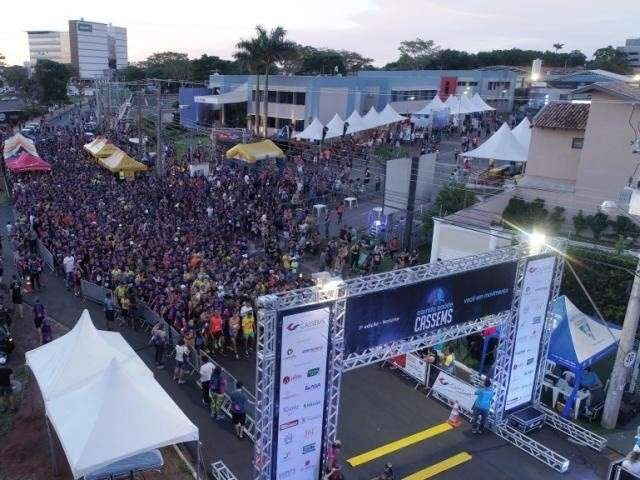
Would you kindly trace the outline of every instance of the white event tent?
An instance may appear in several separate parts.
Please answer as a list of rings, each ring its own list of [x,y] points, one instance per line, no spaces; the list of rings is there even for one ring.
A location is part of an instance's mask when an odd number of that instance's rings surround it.
[[[471,99],[472,104],[479,110],[476,111],[491,111],[495,110],[495,109],[487,104],[481,97],[478,93],[475,93],[473,97]]]
[[[531,123],[526,116],[512,131],[512,133],[516,138],[524,147],[528,153],[531,137]]]
[[[296,139],[315,140],[322,140],[323,125],[316,117],[303,131],[295,136]]]
[[[26,363],[34,374],[45,401],[67,393],[90,380],[105,369],[114,358],[122,362],[125,367],[135,376],[153,376],[152,372],[119,333],[98,330],[94,325],[87,310],[84,310],[79,320],[71,331],[55,340],[26,353]]]
[[[46,413],[59,438],[75,479],[80,478],[112,463],[151,450],[174,444],[199,440],[198,429],[186,416],[153,377],[144,375],[136,377],[131,375],[126,365],[113,359],[102,373],[89,382],[67,394],[46,402]]]
[[[84,310],[75,327],[62,337],[26,353],[26,361],[38,383],[44,399],[47,425],[53,425],[70,465],[74,478],[78,479],[111,464],[167,445],[199,440],[198,430],[155,380],[153,374],[119,333],[102,331],[95,328],[88,312]]]
[[[421,109],[415,112],[414,111],[414,115],[430,115],[434,112],[443,110],[447,108],[438,95],[436,95],[431,102]]]
[[[348,123],[347,134],[352,134],[367,129],[366,125],[365,125],[362,117],[355,109],[351,114],[346,120],[346,123]]]
[[[382,125],[379,120],[379,114],[373,105],[368,112],[363,116],[363,122],[365,129],[369,129],[378,127]]]
[[[520,162],[526,162],[528,152],[520,142],[513,134],[506,123],[503,124],[492,136],[477,148],[463,153],[462,157],[469,157],[498,160]]]
[[[399,122],[406,120],[406,118],[397,113],[395,109],[388,103],[383,110],[378,114],[378,120],[382,126],[383,125]]]
[[[327,133],[325,137],[326,139],[338,137],[342,136],[343,132],[344,124],[345,123],[340,116],[336,113],[326,126],[328,129]]]

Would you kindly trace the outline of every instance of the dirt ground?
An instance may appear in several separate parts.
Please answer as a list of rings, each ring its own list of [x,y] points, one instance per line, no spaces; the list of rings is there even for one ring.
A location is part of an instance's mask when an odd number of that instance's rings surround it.
[[[73,480],[67,461],[53,430],[55,455],[60,473],[57,477],[53,472],[44,413],[44,405],[35,381],[24,365],[24,352],[37,346],[34,326],[29,313],[25,313],[25,320],[14,322],[12,330],[17,346],[9,363],[10,368],[14,370],[15,377],[23,384],[23,390],[15,396],[19,407],[17,414],[8,413],[0,414],[0,480],[48,480],[52,479]],[[161,472],[144,473],[144,480],[175,479],[182,480],[193,479],[186,467],[172,447],[161,450],[166,463]],[[66,332],[61,325],[53,323],[54,339]]]

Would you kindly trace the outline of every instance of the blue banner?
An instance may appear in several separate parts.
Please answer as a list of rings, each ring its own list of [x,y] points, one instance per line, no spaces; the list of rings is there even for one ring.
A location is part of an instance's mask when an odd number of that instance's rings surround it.
[[[426,281],[394,289],[360,295],[348,298],[347,302],[345,328],[345,350],[346,354],[361,352],[370,348],[424,334],[510,309],[517,266],[517,262],[509,262]]]

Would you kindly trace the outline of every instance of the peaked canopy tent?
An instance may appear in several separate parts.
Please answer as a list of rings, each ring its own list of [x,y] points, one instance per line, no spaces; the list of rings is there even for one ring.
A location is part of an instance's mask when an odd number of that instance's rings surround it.
[[[14,173],[20,173],[40,171],[51,171],[51,165],[40,157],[24,151],[16,157],[11,157],[5,160],[5,163],[8,170]]]
[[[112,144],[109,140],[104,137],[98,137],[90,143],[84,145],[84,149],[94,157],[97,158],[105,158],[110,156],[116,152],[120,150],[116,145]]]
[[[134,177],[136,173],[144,172],[148,170],[147,166],[131,157],[121,150],[118,150],[108,157],[104,158],[99,158],[98,160],[101,165],[113,173],[120,173],[124,178],[128,178],[130,179]]]
[[[512,133],[521,144],[523,145],[528,153],[531,137],[531,124],[528,118],[526,116],[512,131]]]
[[[380,123],[379,114],[373,105],[368,112],[363,116],[363,122],[365,129],[369,129],[376,128],[382,125],[382,123]]]
[[[226,159],[234,159],[241,160],[247,163],[254,164],[259,160],[284,158],[284,152],[270,140],[264,140],[260,142],[245,144],[239,144],[226,151]]]
[[[325,137],[326,139],[338,137],[342,136],[345,123],[340,116],[336,113],[326,126],[328,130]]]
[[[475,93],[473,97],[472,96],[471,101],[480,112],[485,111],[494,111],[495,109],[487,104],[481,97],[478,93]]]
[[[558,323],[551,337],[548,358],[556,363],[568,369],[574,373],[574,385],[570,396],[567,400],[562,416],[568,416],[580,387],[581,376],[584,369],[591,366],[611,354],[616,352],[621,333],[619,328],[604,324],[581,312],[565,295],[559,297],[553,306],[552,312],[556,316]]]
[[[402,122],[406,120],[406,118],[397,113],[395,109],[388,103],[383,110],[378,114],[378,119],[381,124],[384,125],[393,123]]]
[[[49,343],[27,352],[25,356],[27,364],[35,376],[45,402],[58,396],[63,395],[84,384],[106,369],[112,359],[116,359],[122,362],[123,368],[128,368],[135,377],[154,375],[119,333],[99,330],[94,326],[88,311],[84,310],[74,328],[66,334]]]
[[[364,123],[363,118],[355,109],[347,119],[346,119],[345,123],[348,123],[347,134],[351,134],[356,133],[363,130],[366,130],[366,126]]]
[[[296,139],[302,139],[309,140],[313,141],[322,140],[322,135],[324,126],[316,117],[303,131],[295,136]]]
[[[447,108],[438,95],[436,95],[431,102],[421,109],[413,113],[415,115],[430,115],[434,112],[445,110]]]
[[[487,140],[477,148],[463,153],[462,157],[470,157],[515,162],[526,162],[528,153],[524,146],[520,142],[513,134],[506,123],[503,123],[501,127]]]
[[[448,108],[451,115],[463,115],[480,112],[481,110],[473,104],[471,100],[465,95],[450,95],[444,104],[444,106]]]
[[[19,133],[18,133],[13,136],[5,140],[4,143],[3,153],[5,159],[18,154],[21,149],[33,155],[38,155],[34,142],[30,139],[26,137]]]
[[[102,373],[67,394],[51,399],[45,403],[46,414],[57,434],[76,480],[115,462],[155,449],[183,442],[198,441],[199,437],[198,429],[186,416],[152,376],[132,376],[126,366],[114,359]]]

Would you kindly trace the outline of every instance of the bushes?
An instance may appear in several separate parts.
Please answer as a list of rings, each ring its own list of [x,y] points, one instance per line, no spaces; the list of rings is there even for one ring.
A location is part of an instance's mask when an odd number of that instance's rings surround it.
[[[502,214],[503,222],[504,226],[508,228],[522,230],[526,231],[541,230],[548,233],[557,233],[560,229],[564,221],[564,208],[556,206],[551,213],[545,208],[545,200],[538,198],[531,202],[527,202],[519,197],[512,197]]]

